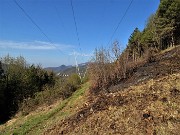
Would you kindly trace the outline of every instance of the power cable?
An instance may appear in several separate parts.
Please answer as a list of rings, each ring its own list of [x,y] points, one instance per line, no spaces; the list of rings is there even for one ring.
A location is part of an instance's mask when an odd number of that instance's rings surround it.
[[[72,0],[70,0],[71,4],[72,11],[73,13],[73,17],[76,30],[76,34],[78,42],[79,48],[80,46],[80,51],[82,51],[80,45],[80,40],[78,30],[77,24],[75,16],[74,8],[73,5]]]
[[[18,9],[22,9],[21,10],[25,15],[37,28],[46,38],[51,44],[49,44],[55,47],[55,48],[63,54],[65,54],[55,45],[54,45],[52,41],[47,35],[41,28],[32,18],[24,9],[21,5],[20,7],[20,4],[15,0],[13,0],[15,4],[20,8]]]
[[[78,30],[77,24],[75,16],[74,8],[73,5],[72,0],[70,0],[71,4],[72,11],[73,13],[73,17],[76,30],[76,34],[78,42],[79,47],[80,49],[81,54],[82,52],[80,44],[80,40]],[[79,67],[77,61],[77,57],[75,56],[76,67],[77,72],[80,78],[81,78],[80,72],[79,71]],[[75,55],[75,52],[74,54]]]
[[[133,0],[131,0],[127,8],[124,13],[124,14],[120,20],[112,35],[110,39],[111,40],[109,40],[107,45],[109,45],[112,40],[112,39],[114,36],[120,25],[124,19],[127,13],[131,6],[133,2]]]

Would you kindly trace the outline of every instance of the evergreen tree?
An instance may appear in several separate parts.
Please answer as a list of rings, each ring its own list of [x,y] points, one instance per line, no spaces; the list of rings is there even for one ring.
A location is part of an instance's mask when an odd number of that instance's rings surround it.
[[[148,19],[147,22],[146,26],[143,31],[141,37],[140,41],[142,45],[143,43],[143,50],[145,50],[151,47],[157,48],[157,34],[156,34],[154,25],[156,24],[154,24],[155,18],[154,20],[155,16],[153,13]]]
[[[141,33],[138,28],[135,28],[135,29],[131,35],[128,41],[128,48],[130,57],[135,61],[138,57],[141,57],[142,47],[140,43]]]
[[[180,33],[180,2],[177,0],[161,0],[159,7],[156,14],[155,20],[156,26],[155,24],[156,32],[159,36],[159,48],[161,49],[165,49],[170,46],[174,46],[174,45],[179,43]]]
[[[7,118],[5,116],[6,108],[5,101],[6,99],[4,94],[5,88],[5,78],[4,69],[3,71],[1,60],[0,63],[0,107],[2,111],[0,111],[0,123],[4,122]]]
[[[13,58],[9,56],[2,58],[2,60],[5,66],[5,75],[4,72],[1,62],[0,63],[0,106],[2,110],[1,112],[0,110],[0,121],[2,121],[6,120],[17,112],[23,101],[23,100],[34,96],[37,92],[42,91],[44,86],[51,86],[55,85],[54,74],[48,72],[43,70],[40,66],[33,66],[35,65],[28,66],[24,58],[22,57]]]

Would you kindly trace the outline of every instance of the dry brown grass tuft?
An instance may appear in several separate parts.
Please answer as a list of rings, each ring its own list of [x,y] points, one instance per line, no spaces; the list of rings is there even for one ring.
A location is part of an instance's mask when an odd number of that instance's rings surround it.
[[[178,52],[180,52],[180,47],[178,47],[155,56],[157,61],[140,65],[144,61],[139,61],[138,66],[128,78],[121,80],[119,84],[114,87],[109,88],[109,92],[101,92],[95,95],[90,95],[90,97],[87,105],[81,109],[77,110],[76,114],[63,120],[63,122],[57,123],[53,129],[49,129],[45,134],[78,134],[91,135],[98,134],[96,135],[107,134],[128,135],[132,134],[137,135],[145,135],[143,134],[152,135],[173,134],[178,135],[180,131],[180,72],[180,66],[179,59],[180,61],[180,56]],[[133,63],[132,66],[136,66]]]
[[[140,134],[144,135],[145,134],[160,134],[158,135],[167,134],[178,134],[180,131],[180,114],[179,116],[180,108],[180,73],[162,77],[158,79],[152,79],[146,82],[140,84],[136,86],[132,86],[119,92],[107,94],[100,98],[95,100],[92,104],[80,111],[75,115],[59,124],[52,130],[45,134],[56,134],[60,133],[72,135],[73,134],[91,135],[98,134],[98,135],[105,134],[122,134],[122,135],[126,134],[128,135],[133,134],[135,135]]]

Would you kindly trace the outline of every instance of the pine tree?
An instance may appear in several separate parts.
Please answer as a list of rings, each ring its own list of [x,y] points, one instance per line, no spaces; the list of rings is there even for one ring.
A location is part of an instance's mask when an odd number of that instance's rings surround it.
[[[141,54],[142,48],[140,43],[141,33],[138,28],[135,28],[135,29],[131,35],[128,42],[128,48],[130,56],[130,58],[131,56],[133,60],[136,61],[137,58],[141,56]]]
[[[1,80],[4,76],[4,69],[3,71],[1,60],[0,63],[0,78]]]
[[[5,76],[1,61],[0,62],[0,107],[2,111],[0,111],[0,123],[4,122],[6,119],[5,114],[6,116],[5,111],[6,113],[5,97],[4,90],[5,92]]]
[[[143,46],[143,50],[145,50],[151,47],[156,48],[157,48],[158,44],[157,46],[157,40],[158,42],[157,37],[158,36],[157,33],[155,31],[155,26],[154,28],[155,24],[154,22],[155,20],[155,15],[153,14],[148,18],[146,26],[143,31],[141,37],[140,41]]]
[[[156,14],[155,20],[156,26],[155,24],[156,31],[159,36],[159,48],[161,49],[165,49],[170,46],[175,46],[173,45],[178,44],[180,35],[180,2],[177,0],[161,0],[159,7]]]

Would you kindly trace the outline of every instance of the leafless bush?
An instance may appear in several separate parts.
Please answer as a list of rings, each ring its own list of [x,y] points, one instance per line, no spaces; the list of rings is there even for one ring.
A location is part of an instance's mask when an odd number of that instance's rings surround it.
[[[112,51],[104,49],[104,48],[97,49],[96,48],[94,57],[91,63],[90,65],[89,63],[89,71],[90,79],[92,83],[92,88],[97,90],[98,91],[103,89],[104,90],[108,88],[110,86],[117,83],[122,77],[124,75],[125,77],[126,67],[126,57],[120,57],[120,49],[117,41],[113,44]]]
[[[122,80],[126,79],[132,75],[137,68],[138,67],[143,65],[147,62],[146,59],[150,57],[152,58],[153,57],[149,56],[150,54],[144,57],[137,58],[136,60],[132,59],[129,59],[129,54],[128,50],[123,51],[121,54],[120,49],[118,42],[115,42],[112,47],[111,51],[105,49],[103,48],[97,49],[96,48],[94,57],[92,61],[89,65],[89,78],[92,84],[92,88],[93,92],[98,92],[102,90],[107,90],[110,86],[115,85],[122,81]]]
[[[100,87],[104,88],[104,87],[109,84],[106,84],[110,81],[108,81],[110,73],[109,73],[111,66],[109,65],[111,65],[109,57],[109,55],[108,51],[103,48],[99,48],[101,49],[96,49],[95,52],[94,57],[92,61],[89,65],[89,75],[91,79],[91,81],[93,85],[93,87],[100,88]]]

